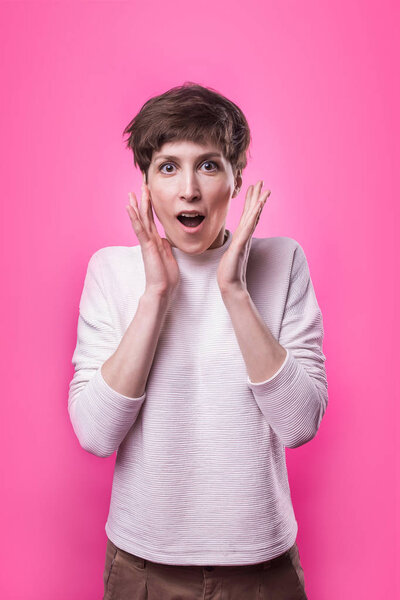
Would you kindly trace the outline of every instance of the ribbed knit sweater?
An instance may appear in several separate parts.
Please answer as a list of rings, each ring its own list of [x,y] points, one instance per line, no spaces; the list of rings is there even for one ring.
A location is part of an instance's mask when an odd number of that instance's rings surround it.
[[[297,241],[288,237],[252,238],[246,276],[248,291],[259,313],[273,335],[287,351],[285,361],[271,378],[258,383],[250,381],[229,314],[221,296],[216,277],[218,263],[233,239],[230,230],[223,246],[192,256],[172,246],[182,277],[166,315],[143,396],[133,399],[113,390],[102,377],[101,366],[114,352],[134,316],[146,283],[141,247],[112,246],[99,249],[90,257],[79,306],[76,347],[72,359],[75,370],[69,389],[68,410],[75,434],[84,450],[105,458],[116,452],[110,507],[105,529],[107,536],[119,548],[154,562],[179,565],[242,565],[265,561],[285,552],[296,542],[298,527],[292,504],[284,448],[295,448],[309,441],[316,435],[328,403],[328,392],[322,345],[324,333],[322,316],[316,297],[304,251]]]

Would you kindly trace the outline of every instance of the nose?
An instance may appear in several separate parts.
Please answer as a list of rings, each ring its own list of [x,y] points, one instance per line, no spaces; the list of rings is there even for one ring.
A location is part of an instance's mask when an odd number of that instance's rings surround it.
[[[193,171],[188,171],[182,174],[181,183],[180,194],[180,198],[187,201],[191,201],[200,198],[200,190],[198,182],[196,175]]]

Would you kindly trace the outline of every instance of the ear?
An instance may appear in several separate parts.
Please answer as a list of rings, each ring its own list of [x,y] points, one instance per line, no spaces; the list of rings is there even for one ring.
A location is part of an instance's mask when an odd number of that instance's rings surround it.
[[[232,198],[236,197],[239,193],[242,185],[242,179],[241,170],[238,170],[235,177],[235,187],[234,191],[232,195]]]

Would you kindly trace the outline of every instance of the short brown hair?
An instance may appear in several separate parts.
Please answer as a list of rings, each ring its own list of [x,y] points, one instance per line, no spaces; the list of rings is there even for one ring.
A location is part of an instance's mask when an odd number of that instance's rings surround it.
[[[230,161],[234,172],[245,168],[247,164],[246,153],[251,141],[249,125],[241,109],[234,103],[211,88],[202,86],[187,80],[183,85],[174,87],[165,92],[146,101],[139,112],[125,128],[123,134],[129,134],[126,146],[133,151],[134,165],[147,175],[154,150],[158,151],[164,143],[172,141],[189,140],[198,143],[212,142],[220,148],[226,159]]]

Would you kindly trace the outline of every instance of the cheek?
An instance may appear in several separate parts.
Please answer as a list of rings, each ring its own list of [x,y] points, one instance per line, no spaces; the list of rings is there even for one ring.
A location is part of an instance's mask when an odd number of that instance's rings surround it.
[[[229,206],[230,201],[231,197],[231,191],[228,185],[220,189],[218,194],[215,196],[213,204],[213,210],[219,214],[225,214]]]
[[[165,221],[167,217],[165,214],[165,212],[161,211],[159,206],[155,207],[153,204],[153,212],[161,224],[163,224]]]
[[[149,189],[150,196],[150,200],[153,211],[155,212],[157,216],[162,215],[163,213],[162,207],[166,205],[162,198],[156,189],[152,188],[153,189]]]
[[[230,198],[231,197],[232,189],[229,183],[225,181],[219,188],[216,194],[219,203],[225,204]]]
[[[157,198],[155,202],[152,195],[150,191],[150,198],[151,208],[154,216],[155,215],[160,221],[160,215],[162,218],[162,212],[160,209],[161,204],[157,201],[159,200]]]
[[[166,194],[165,188],[157,188],[157,186],[153,186],[150,190],[150,197],[153,208],[157,211],[157,214],[168,214],[168,207],[171,206],[171,201],[169,195]]]

